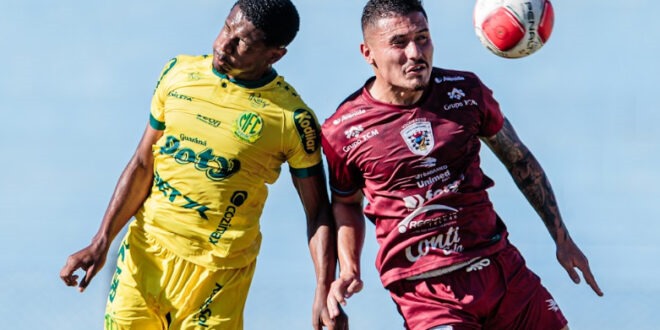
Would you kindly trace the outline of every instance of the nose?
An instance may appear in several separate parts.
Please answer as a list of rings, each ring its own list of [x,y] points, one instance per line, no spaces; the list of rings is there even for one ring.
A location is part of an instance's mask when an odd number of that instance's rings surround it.
[[[420,45],[413,41],[409,42],[405,49],[405,53],[408,58],[411,59],[417,59],[421,57],[422,52],[421,45]]]
[[[233,45],[232,38],[226,34],[224,29],[223,29],[218,36],[216,40],[216,51],[225,54],[232,54],[233,50]]]

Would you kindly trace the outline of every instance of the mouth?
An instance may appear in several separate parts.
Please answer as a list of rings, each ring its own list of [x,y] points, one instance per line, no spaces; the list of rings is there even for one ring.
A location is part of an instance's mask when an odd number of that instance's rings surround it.
[[[420,74],[424,72],[428,67],[425,63],[416,63],[406,67],[403,72],[407,75],[411,75]]]

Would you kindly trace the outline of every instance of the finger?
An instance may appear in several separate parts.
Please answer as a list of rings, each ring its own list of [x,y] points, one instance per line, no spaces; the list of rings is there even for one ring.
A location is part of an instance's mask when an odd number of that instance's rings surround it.
[[[79,268],[78,263],[73,260],[71,256],[67,259],[66,263],[60,272],[60,278],[64,281],[67,286],[73,286],[77,284],[74,284],[77,279],[77,276],[74,277],[73,273]]]
[[[96,273],[96,266],[92,264],[86,271],[85,275],[81,281],[79,287],[79,292],[83,292],[89,284],[95,275]]]
[[[352,294],[357,293],[362,290],[363,285],[362,281],[358,280],[353,280],[349,286],[348,286],[346,298],[350,297]]]
[[[602,291],[599,287],[594,277],[589,268],[586,268],[588,269],[582,271],[586,282],[598,296],[602,296],[604,295]]]
[[[329,294],[327,300],[327,307],[329,315],[330,318],[333,319],[340,315],[340,312],[338,306],[338,302],[332,294]]]
[[[328,330],[330,330],[334,329],[336,325],[335,320],[331,318],[327,309],[326,307],[321,314],[321,323],[319,329],[322,330],[323,325],[324,326],[328,327]]]
[[[339,304],[343,306],[347,305],[346,304],[345,295],[345,290],[341,290],[336,288],[331,290],[328,296],[332,296],[334,298],[335,304],[332,305],[334,305]]]
[[[565,268],[568,274],[571,279],[575,284],[579,284],[580,282],[580,278],[578,274],[572,266],[565,267]]]
[[[78,276],[79,275],[68,275],[70,276],[61,277],[65,284],[66,285],[72,287],[74,287],[78,285],[78,280],[77,282]]]

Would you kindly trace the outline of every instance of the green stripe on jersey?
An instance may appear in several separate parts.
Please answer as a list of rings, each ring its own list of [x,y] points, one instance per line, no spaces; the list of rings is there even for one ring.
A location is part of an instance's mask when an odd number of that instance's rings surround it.
[[[150,125],[153,129],[162,131],[163,130],[165,129],[165,123],[159,121],[150,114]]]
[[[322,175],[323,173],[323,165],[321,162],[311,167],[302,169],[298,169],[290,167],[290,173],[294,176],[298,178],[306,178],[317,175]]]

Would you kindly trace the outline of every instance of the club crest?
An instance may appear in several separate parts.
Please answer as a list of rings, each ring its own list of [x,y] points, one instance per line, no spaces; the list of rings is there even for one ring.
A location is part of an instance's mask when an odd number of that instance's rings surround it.
[[[410,150],[415,154],[425,156],[429,154],[434,145],[433,133],[431,123],[425,120],[418,120],[407,124],[400,133]]]

